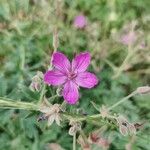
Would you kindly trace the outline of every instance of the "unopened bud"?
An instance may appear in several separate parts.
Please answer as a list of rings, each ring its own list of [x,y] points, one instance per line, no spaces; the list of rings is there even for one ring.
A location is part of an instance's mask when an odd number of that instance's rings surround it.
[[[150,93],[150,86],[144,86],[142,87],[138,87],[136,91],[140,94],[145,94]]]
[[[38,91],[38,93],[41,89],[43,77],[43,73],[39,71],[37,71],[37,73],[32,79],[32,81],[29,87],[32,91]]]

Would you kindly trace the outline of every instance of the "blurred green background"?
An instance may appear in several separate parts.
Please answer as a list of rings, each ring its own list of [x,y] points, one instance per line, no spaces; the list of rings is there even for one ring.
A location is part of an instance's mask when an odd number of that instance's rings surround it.
[[[95,88],[90,90],[84,89],[80,90],[81,97],[78,105],[74,106],[67,106],[68,110],[73,111],[77,109],[83,109],[86,113],[91,114],[98,113],[94,108],[90,102],[91,100],[100,106],[103,104],[109,106],[113,104],[123,97],[129,94],[140,86],[150,84],[150,70],[149,66],[150,60],[149,42],[150,36],[150,0],[78,0],[74,1],[68,0],[59,0],[55,1],[49,0],[0,0],[0,96],[28,102],[37,102],[39,96],[39,92],[32,92],[29,88],[32,78],[38,70],[44,72],[46,71],[46,67],[49,63],[51,55],[53,51],[53,34],[54,28],[58,27],[59,45],[59,50],[72,59],[75,54],[86,50],[90,50],[92,57],[92,61],[89,70],[95,73],[101,79],[101,83]],[[72,150],[72,138],[68,133],[69,126],[67,122],[63,122],[61,127],[54,124],[50,127],[46,127],[46,122],[37,122],[39,113],[22,110],[8,110],[0,109],[0,150],[51,150],[49,143],[59,143],[65,150]],[[150,150],[150,99],[149,95],[143,96],[139,95],[126,102],[122,105],[116,108],[114,112],[127,116],[131,122],[141,122],[146,121],[143,129],[139,131],[133,144],[132,150]],[[119,40],[125,25],[130,26],[126,29],[129,30],[132,22],[137,23],[134,29],[138,38],[137,42],[134,44],[130,50],[136,49],[132,56],[126,62],[118,77],[114,78],[117,73],[119,68],[125,59],[129,50],[127,45],[122,44]],[[110,129],[106,132],[106,137],[111,136],[111,141],[110,150],[124,150],[126,144],[130,142],[131,136],[124,137],[119,133],[118,129]],[[84,29],[76,29],[73,25],[74,18],[81,13],[85,15],[88,23]],[[86,136],[94,129],[101,127],[101,124],[94,124],[84,123],[83,125]],[[48,90],[50,96],[55,94],[55,89]],[[59,98],[52,101],[62,103],[63,99]],[[145,42],[144,48],[139,48],[141,42]],[[81,149],[79,145],[77,149]],[[95,150],[100,149],[95,147]]]

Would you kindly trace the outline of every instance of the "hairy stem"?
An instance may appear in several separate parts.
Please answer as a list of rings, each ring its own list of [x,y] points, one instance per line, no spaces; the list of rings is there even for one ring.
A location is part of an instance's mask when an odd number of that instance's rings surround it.
[[[121,104],[130,98],[137,94],[137,92],[135,91],[133,92],[127,96],[123,98],[119,101],[113,105],[108,108],[108,110],[111,110],[117,106]]]
[[[25,102],[17,101],[11,99],[5,98],[1,98],[0,96],[0,107],[2,108],[17,109],[32,110],[36,111],[40,111],[40,104],[37,104]],[[88,116],[76,115],[65,112],[62,112],[63,117],[67,119],[68,120],[74,119],[72,120],[77,121],[89,121],[94,120],[98,118],[101,118],[102,116],[101,114],[97,114]],[[137,94],[137,92],[135,91],[133,92],[116,103],[115,104],[108,108],[108,110],[112,110],[113,109],[127,100]],[[107,118],[111,119],[115,119],[115,117],[110,115],[107,115]]]
[[[133,51],[135,50],[131,51],[131,45],[128,46],[128,51],[127,55],[124,60],[120,67],[116,70],[115,69],[116,73],[113,77],[114,78],[118,78],[124,69],[125,67],[126,66],[133,55],[135,51]]]
[[[38,111],[39,110],[39,106],[33,103],[24,102],[11,100],[6,98],[0,98],[0,107],[2,108],[17,109],[31,110]]]
[[[42,90],[40,94],[39,103],[40,105],[42,103],[44,94],[45,94],[46,86],[47,85],[43,84]]]

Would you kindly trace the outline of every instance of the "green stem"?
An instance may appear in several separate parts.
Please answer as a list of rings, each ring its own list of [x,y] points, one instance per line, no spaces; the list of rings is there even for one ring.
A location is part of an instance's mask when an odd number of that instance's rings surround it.
[[[56,95],[51,96],[48,100],[49,101],[50,101],[58,97],[57,93]]]
[[[42,89],[39,100],[39,104],[41,104],[43,100],[43,97],[45,93],[46,85],[44,84],[42,88]]]
[[[76,132],[73,136],[73,150],[76,150]]]
[[[134,51],[131,51],[131,45],[129,45],[128,48],[128,52],[126,57],[121,65],[116,71],[117,73],[112,77],[115,78],[119,77],[122,72],[124,69],[126,65],[129,61],[131,57],[132,55],[133,57]]]
[[[109,106],[108,110],[112,110],[114,108],[127,100],[137,94],[137,92],[135,91],[133,92],[119,101],[110,107]]]
[[[13,109],[18,109],[31,110],[38,111],[39,110],[39,106],[33,103],[24,102],[11,100],[6,98],[0,98],[0,106],[1,108],[5,108],[6,110],[6,108]]]

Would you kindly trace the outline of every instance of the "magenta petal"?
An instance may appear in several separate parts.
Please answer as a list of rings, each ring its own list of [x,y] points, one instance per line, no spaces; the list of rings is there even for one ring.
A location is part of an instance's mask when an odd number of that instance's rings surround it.
[[[62,53],[58,52],[55,52],[53,55],[52,63],[54,66],[56,68],[62,72],[68,72],[69,71],[71,67],[69,66],[71,66],[69,61],[66,56]]]
[[[63,96],[66,101],[70,104],[75,104],[78,100],[79,99],[78,86],[74,83],[72,81],[68,81],[64,86],[63,92]]]
[[[63,84],[66,80],[66,76],[64,76],[64,74],[57,70],[53,70],[51,71],[47,71],[44,75],[44,82],[48,84],[54,85],[55,86]]]
[[[87,88],[91,88],[98,84],[98,79],[93,73],[87,72],[82,72],[84,73],[79,73],[76,79],[76,82],[79,86]]]
[[[85,53],[81,53],[74,58],[72,62],[72,70],[76,71],[77,72],[84,72],[86,70],[90,63],[90,53],[88,52],[83,52]]]

